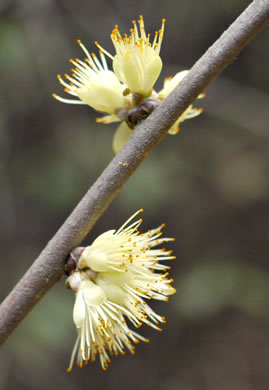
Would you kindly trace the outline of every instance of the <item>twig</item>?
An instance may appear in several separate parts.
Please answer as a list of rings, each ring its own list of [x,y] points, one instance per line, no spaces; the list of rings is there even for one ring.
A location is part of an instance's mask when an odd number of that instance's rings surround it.
[[[269,0],[254,0],[249,6],[229,28],[201,58],[194,66],[177,88],[171,93],[160,107],[154,111],[152,115],[140,125],[136,129],[123,149],[112,161],[93,185],[59,230],[47,245],[33,264],[4,301],[0,307],[0,345],[2,345],[8,337],[33,307],[43,296],[60,278],[63,274],[64,262],[66,257],[71,250],[79,244],[114,198],[124,184],[148,155],[166,135],[168,130],[174,122],[196,98],[238,54],[256,34],[269,21]]]

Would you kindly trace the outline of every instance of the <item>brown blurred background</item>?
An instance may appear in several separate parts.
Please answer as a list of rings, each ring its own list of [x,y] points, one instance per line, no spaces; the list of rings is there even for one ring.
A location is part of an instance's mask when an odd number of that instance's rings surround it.
[[[130,180],[98,222],[85,242],[90,243],[100,232],[117,227],[137,209],[144,207],[144,230],[166,221],[165,234],[177,238],[173,248],[177,256],[172,271],[178,293],[168,303],[153,303],[154,309],[168,318],[162,334],[143,327],[139,330],[152,339],[150,344],[138,345],[136,355],[114,358],[107,372],[103,373],[98,362],[82,369],[75,367],[69,375],[66,371],[76,334],[72,320],[73,294],[64,288],[64,279],[45,297],[9,339],[0,354],[0,389],[51,389],[198,390],[265,390],[269,388],[269,269],[268,264],[269,238],[269,112],[268,107],[269,79],[268,31],[263,30],[208,89],[206,99],[195,104],[204,108],[203,115],[182,124],[182,130],[176,137],[168,136]],[[161,88],[164,77],[190,67],[248,5],[250,1],[238,0],[217,1],[161,0],[92,0],[0,0],[0,181],[1,299],[6,295],[23,274],[113,156],[111,144],[116,125],[96,125],[96,113],[88,107],[61,104],[50,97],[53,91],[64,97],[63,89],[59,86],[56,75],[70,71],[69,58],[84,57],[76,41],[79,37],[92,52],[95,40],[109,50],[113,50],[109,35],[116,22],[123,33],[129,30],[131,20],[143,13],[147,31],[152,33],[159,28],[163,17],[168,19],[161,53],[164,65],[156,89]]]

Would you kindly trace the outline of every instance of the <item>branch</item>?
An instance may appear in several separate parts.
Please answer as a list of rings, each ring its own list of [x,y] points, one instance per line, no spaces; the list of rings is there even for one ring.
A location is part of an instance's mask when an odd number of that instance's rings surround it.
[[[155,110],[150,117],[136,128],[125,147],[115,157],[103,172],[45,248],[36,260],[0,306],[0,345],[2,345],[8,337],[34,306],[53,285],[60,279],[64,271],[64,261],[71,250],[79,244],[133,173],[144,160],[166,135],[169,129],[175,121],[197,97],[222,71],[238,54],[269,20],[269,0],[254,0],[249,6],[209,49],[193,67],[177,88],[170,94],[160,107]]]

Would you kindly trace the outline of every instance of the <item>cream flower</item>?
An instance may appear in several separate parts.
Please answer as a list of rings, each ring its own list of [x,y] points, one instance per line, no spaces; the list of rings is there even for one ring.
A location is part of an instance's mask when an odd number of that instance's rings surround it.
[[[162,20],[162,25],[160,30],[155,32],[155,37],[152,44],[150,41],[150,34],[146,35],[143,18],[141,15],[138,22],[139,27],[138,29],[136,21],[132,21],[134,27],[130,30],[131,34],[129,37],[126,33],[123,38],[120,33],[117,24],[112,32],[111,37],[116,53],[114,57],[106,51],[97,43],[98,47],[113,60],[113,70],[120,80],[129,88],[132,93],[138,93],[146,97],[150,96],[153,87],[162,69],[162,62],[159,55],[163,38],[165,19]]]
[[[90,246],[86,247],[81,255],[77,266],[82,269],[87,267],[96,272],[109,272],[113,271],[122,272],[136,272],[138,268],[142,274],[144,269],[149,270],[155,270],[156,268],[166,269],[166,266],[157,264],[159,260],[167,260],[175,258],[171,256],[171,251],[165,251],[162,249],[151,249],[154,247],[168,241],[173,241],[173,238],[160,238],[162,234],[161,230],[164,225],[141,234],[137,230],[143,220],[141,219],[128,225],[131,220],[139,213],[144,210],[139,210],[124,223],[120,229],[107,231],[99,236]]]
[[[162,90],[157,93],[157,98],[162,101],[163,100],[172,92],[188,73],[188,69],[183,71],[179,72],[173,77],[166,78],[164,82],[164,86]],[[172,135],[177,134],[179,131],[179,124],[188,119],[190,119],[199,115],[203,110],[200,108],[198,109],[193,107],[193,105],[190,105],[185,111],[178,119],[171,128],[168,133]],[[198,98],[202,98],[206,95],[203,94],[199,94]]]
[[[85,61],[82,61],[78,59],[69,61],[75,66],[72,77],[65,75],[65,76],[69,83],[65,82],[59,74],[58,77],[59,81],[65,88],[65,92],[77,97],[81,100],[74,100],[64,99],[54,94],[53,95],[56,99],[64,103],[79,104],[87,104],[96,110],[110,114],[112,117],[107,120],[109,122],[121,120],[116,115],[117,111],[123,107],[128,106],[128,99],[123,94],[123,92],[126,88],[118,79],[116,75],[112,71],[108,69],[107,63],[104,54],[100,52],[100,61],[94,53],[90,54],[82,43],[78,41],[80,45],[87,57]]]
[[[148,342],[148,340],[134,331],[129,329],[123,315],[127,313],[136,327],[139,327],[139,322],[133,315],[117,304],[107,299],[104,291],[101,287],[89,280],[84,280],[81,277],[81,281],[77,289],[76,298],[73,313],[73,319],[77,329],[78,335],[72,353],[68,370],[70,373],[77,353],[77,364],[82,367],[84,361],[86,365],[90,361],[94,362],[99,354],[101,366],[105,371],[110,361],[108,353],[111,355],[125,354],[124,350],[126,346],[132,354],[135,348],[131,345],[140,341]],[[72,278],[77,278],[78,272],[76,272],[69,277],[69,283],[72,284]]]
[[[72,368],[76,353],[78,366],[82,366],[84,361],[95,361],[95,356],[99,354],[102,368],[106,369],[110,360],[109,355],[124,354],[124,346],[134,353],[134,348],[132,344],[141,341],[150,341],[129,328],[126,322],[126,318],[138,329],[143,323],[160,331],[159,323],[165,323],[165,318],[155,313],[145,301],[152,299],[168,301],[168,296],[174,294],[175,290],[170,284],[174,281],[168,278],[168,266],[158,262],[173,259],[172,252],[164,249],[152,249],[158,245],[174,239],[170,238],[161,238],[161,230],[164,225],[143,234],[139,233],[137,229],[141,223],[141,219],[132,223],[131,220],[143,210],[139,210],[117,230],[110,230],[101,235],[89,246],[79,252],[78,267],[67,279],[67,283],[76,294],[76,298],[73,315],[74,321],[78,332],[78,336],[73,350],[68,371]]]
[[[122,36],[117,24],[112,32],[111,37],[115,50],[115,55],[111,54],[95,42],[100,51],[100,60],[94,53],[90,54],[82,43],[78,41],[87,58],[83,61],[78,59],[69,61],[74,65],[72,76],[65,75],[67,82],[58,74],[59,81],[65,88],[65,92],[78,98],[78,100],[69,100],[53,94],[54,98],[65,103],[89,105],[96,110],[107,114],[95,120],[100,123],[121,122],[113,138],[113,150],[117,154],[129,139],[131,132],[139,123],[147,118],[182,80],[188,72],[186,70],[178,73],[173,77],[165,79],[163,89],[157,93],[153,88],[162,68],[162,61],[160,57],[160,51],[164,33],[165,19],[163,19],[161,29],[155,32],[155,36],[151,44],[150,39],[150,34],[146,34],[143,18],[141,15],[138,22],[133,21],[133,26],[130,30],[131,34]],[[190,105],[170,129],[168,134],[176,134],[179,130],[179,123],[198,115],[203,111]],[[108,68],[105,55],[112,60],[113,71]],[[203,93],[198,98],[204,97]]]

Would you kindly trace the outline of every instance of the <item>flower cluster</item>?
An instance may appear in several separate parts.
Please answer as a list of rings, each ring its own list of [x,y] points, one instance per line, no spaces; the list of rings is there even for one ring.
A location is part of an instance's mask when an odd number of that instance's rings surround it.
[[[98,111],[107,114],[100,118],[97,118],[97,122],[101,122],[105,124],[118,121],[122,122],[116,131],[113,142],[113,148],[115,153],[119,152],[128,139],[134,126],[148,116],[185,77],[188,71],[179,72],[174,76],[165,80],[163,89],[157,93],[153,88],[162,68],[162,61],[160,57],[160,51],[164,33],[165,19],[163,19],[161,29],[155,32],[154,42],[150,42],[150,34],[146,34],[143,18],[141,15],[138,22],[133,21],[133,26],[130,30],[130,35],[121,36],[117,24],[112,32],[111,37],[116,54],[112,55],[96,42],[95,43],[99,50],[99,59],[94,53],[90,54],[84,45],[79,40],[78,42],[86,56],[84,61],[78,59],[70,61],[74,67],[72,71],[72,76],[65,74],[66,81],[58,74],[59,83],[66,87],[64,91],[80,100],[74,100],[66,99],[53,94],[56,99],[64,103],[79,104],[86,104]],[[179,130],[179,124],[185,120],[192,118],[200,114],[202,110],[194,108],[191,104],[168,132],[175,135]],[[112,60],[113,71],[108,68],[106,56]]]
[[[165,318],[155,313],[145,301],[152,299],[167,301],[169,296],[175,293],[175,289],[171,285],[172,279],[170,279],[167,272],[170,267],[158,262],[173,259],[172,252],[164,249],[156,249],[155,247],[166,242],[175,240],[171,238],[163,238],[161,231],[164,225],[141,234],[138,229],[143,219],[130,223],[141,210],[139,210],[117,230],[110,230],[102,234],[89,246],[76,248],[71,254],[70,260],[74,262],[74,266],[67,280],[67,286],[75,292],[76,296],[73,315],[78,334],[73,350],[68,371],[71,370],[77,354],[77,364],[81,367],[89,361],[95,361],[97,354],[99,356],[102,368],[106,370],[111,356],[125,353],[125,347],[133,354],[134,350],[133,344],[143,341],[150,341],[127,326],[126,318],[136,329],[145,324],[160,331],[159,323],[165,323]]]

